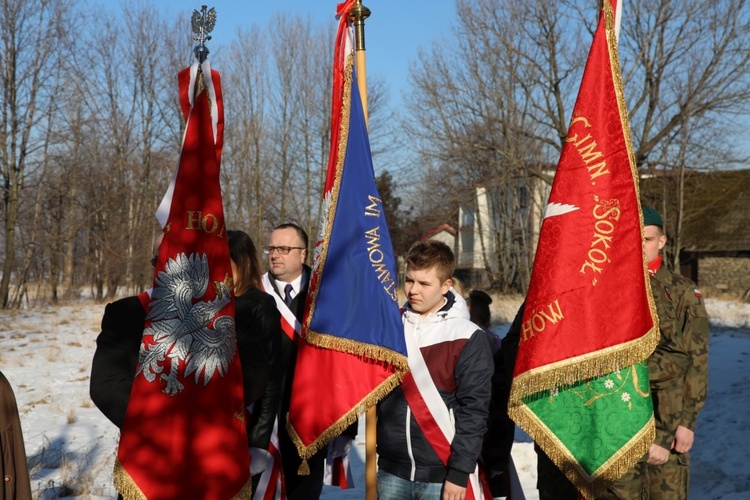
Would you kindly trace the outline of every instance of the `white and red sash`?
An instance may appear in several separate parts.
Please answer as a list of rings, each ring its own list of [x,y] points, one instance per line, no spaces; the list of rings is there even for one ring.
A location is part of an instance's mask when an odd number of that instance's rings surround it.
[[[282,459],[278,442],[278,431],[279,423],[277,418],[274,424],[269,451],[273,459],[273,468],[267,468],[261,476],[260,481],[253,498],[261,498],[265,500],[286,499],[283,478]],[[273,297],[281,317],[281,329],[295,343],[300,340],[301,324],[291,310],[276,292],[271,282],[270,274],[266,272],[261,276],[261,281],[264,291]],[[344,489],[353,487],[348,452],[345,456],[339,457],[325,469],[333,468],[332,481],[325,484],[338,486]],[[268,480],[264,483],[264,478],[268,473]],[[336,474],[343,469],[343,474]],[[276,485],[269,490],[269,485]],[[272,496],[275,490],[277,496]]]
[[[137,296],[139,300],[141,305],[146,313],[147,315],[150,310],[149,304],[151,299],[152,287]]]
[[[416,337],[407,331],[405,336],[410,370],[404,377],[401,386],[411,411],[421,430],[442,462],[446,465],[450,456],[450,445],[455,434],[455,428],[451,420],[449,410],[433,381],[418,345]],[[477,500],[493,497],[485,492],[480,481],[478,468],[476,465],[474,472],[470,475],[466,493],[467,500]]]
[[[355,488],[349,456],[351,443],[348,445],[346,450],[336,450],[336,446],[337,440],[343,438],[337,438],[329,442],[324,472],[324,479],[323,484],[338,487],[341,489]]]
[[[286,496],[282,462],[278,437],[278,418],[276,418],[272,432],[268,451],[270,455],[271,464],[262,473],[253,498],[261,500],[285,500]]]
[[[292,311],[275,291],[269,277],[269,272],[262,274],[262,284],[264,291],[273,297],[276,303],[277,308],[281,315],[281,327],[284,332],[292,341],[296,342],[300,335],[301,329],[301,325]]]

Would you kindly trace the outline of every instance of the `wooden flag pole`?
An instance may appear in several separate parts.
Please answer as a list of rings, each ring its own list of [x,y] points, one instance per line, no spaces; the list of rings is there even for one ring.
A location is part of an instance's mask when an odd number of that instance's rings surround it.
[[[355,28],[355,61],[359,92],[361,97],[365,122],[368,123],[367,86],[366,81],[365,34],[365,19],[370,16],[371,12],[367,7],[363,6],[361,0],[357,0],[354,7],[348,14],[349,18],[353,23]],[[365,500],[377,500],[377,489],[376,480],[377,476],[376,459],[376,407],[372,406],[366,413],[366,428],[365,443],[366,449],[365,472]]]

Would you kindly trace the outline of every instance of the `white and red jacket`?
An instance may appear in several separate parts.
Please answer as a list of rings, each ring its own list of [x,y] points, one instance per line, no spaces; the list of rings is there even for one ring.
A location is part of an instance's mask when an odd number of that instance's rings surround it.
[[[455,433],[450,444],[450,454],[446,467],[418,424],[409,405],[401,385],[393,391],[378,405],[378,467],[386,472],[411,481],[441,483],[447,480],[460,486],[467,486],[469,475],[475,471],[486,429],[491,395],[491,380],[494,368],[490,346],[483,331],[469,320],[465,304],[461,298],[457,301],[452,291],[446,295],[447,303],[438,311],[423,317],[405,305],[403,316],[405,335],[414,336],[432,381],[448,410]]]

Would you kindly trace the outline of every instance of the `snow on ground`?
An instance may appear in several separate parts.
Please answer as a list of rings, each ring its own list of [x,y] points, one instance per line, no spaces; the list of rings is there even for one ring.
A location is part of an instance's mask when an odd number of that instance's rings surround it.
[[[29,311],[0,311],[0,368],[13,386],[18,402],[31,473],[34,498],[47,499],[63,496],[96,499],[111,499],[116,497],[112,484],[112,474],[118,431],[95,407],[88,397],[90,365],[104,305],[86,301],[56,306],[41,306]],[[709,299],[707,305],[712,321],[710,345],[710,383],[708,400],[698,420],[691,470],[692,477],[690,498],[736,500],[750,498],[750,375],[747,366],[750,359],[750,305]],[[519,431],[512,453],[527,499],[536,499],[536,458],[528,436]],[[364,417],[352,460],[356,488],[348,491],[325,486],[322,498],[344,500],[364,498]],[[493,306],[493,314],[502,321],[510,321],[520,300],[513,298]],[[495,328],[502,335],[507,331],[507,323]]]

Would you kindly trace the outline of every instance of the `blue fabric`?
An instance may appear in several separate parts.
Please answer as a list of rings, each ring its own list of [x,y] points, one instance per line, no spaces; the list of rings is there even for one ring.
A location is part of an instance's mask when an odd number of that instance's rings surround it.
[[[347,147],[338,190],[333,188],[331,204],[335,203],[335,214],[331,209],[330,234],[323,240],[323,268],[309,326],[309,330],[386,348],[406,356],[406,348],[397,297],[397,269],[392,245],[379,192],[376,186],[368,136],[354,70],[353,79],[351,86],[350,119]]]
[[[414,482],[407,480],[379,469],[377,476],[377,496],[378,500],[437,500],[441,498],[442,484],[438,483]]]

